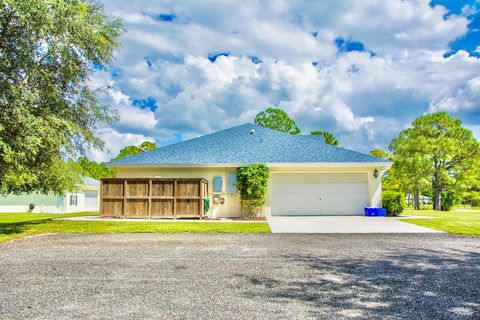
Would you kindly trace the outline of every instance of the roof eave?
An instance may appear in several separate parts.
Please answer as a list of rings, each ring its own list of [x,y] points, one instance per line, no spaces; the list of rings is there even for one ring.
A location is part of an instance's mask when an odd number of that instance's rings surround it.
[[[366,167],[377,168],[386,170],[392,166],[393,162],[384,162],[381,161],[377,162],[336,162],[304,163],[266,163],[267,167],[274,168],[281,168],[283,167],[288,168],[299,167],[303,168],[316,167],[328,168],[337,167]],[[132,164],[106,163],[106,166],[110,168],[150,168],[154,167],[159,168],[170,168],[174,167],[183,168],[201,167],[205,168],[212,167],[230,167],[234,168],[247,166],[252,163],[203,163],[199,164],[193,163],[144,163],[140,164],[136,163]]]

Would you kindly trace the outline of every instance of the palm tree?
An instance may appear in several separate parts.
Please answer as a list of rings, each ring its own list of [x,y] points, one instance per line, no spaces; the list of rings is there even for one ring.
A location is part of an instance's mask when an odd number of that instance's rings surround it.
[[[339,141],[336,138],[331,132],[322,130],[317,130],[319,131],[313,131],[309,134],[314,135],[318,135],[323,136],[324,140],[324,142],[328,144],[333,146],[337,146],[339,145]]]

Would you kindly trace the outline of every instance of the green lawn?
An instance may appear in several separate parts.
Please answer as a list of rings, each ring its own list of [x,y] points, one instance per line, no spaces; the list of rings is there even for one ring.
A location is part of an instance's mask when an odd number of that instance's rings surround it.
[[[471,235],[480,236],[480,212],[457,212],[453,211],[447,212],[428,210],[405,210],[402,215],[413,216],[437,217],[435,218],[404,219],[400,220],[402,221],[442,231],[453,234]]]
[[[271,233],[268,223],[222,222],[146,222],[86,221],[67,221],[51,220],[55,218],[95,215],[99,213],[87,213],[64,214],[45,214],[23,213],[0,213],[0,243],[27,236],[50,233],[156,233],[180,233],[184,232],[191,233]]]

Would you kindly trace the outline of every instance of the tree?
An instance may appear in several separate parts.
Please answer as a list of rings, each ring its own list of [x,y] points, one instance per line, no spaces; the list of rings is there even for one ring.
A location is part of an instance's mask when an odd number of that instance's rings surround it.
[[[107,178],[115,176],[115,171],[112,169],[106,167],[104,163],[98,163],[89,159],[85,156],[78,158],[77,163],[81,167],[81,171],[84,176],[88,176],[98,180],[102,178]]]
[[[296,123],[288,116],[286,112],[280,109],[272,108],[267,108],[266,110],[261,112],[256,115],[255,120],[255,124],[264,127],[296,135],[300,134],[300,130]]]
[[[122,30],[120,22],[105,15],[102,5],[94,1],[80,1],[34,0],[30,1],[2,0],[0,4],[0,194],[36,191],[44,193],[53,192],[60,194],[69,189],[73,189],[81,179],[77,164],[67,159],[75,159],[89,147],[102,148],[103,143],[96,134],[99,123],[109,123],[116,118],[108,107],[99,103],[96,90],[91,90],[87,83],[90,75],[97,69],[106,68],[119,44],[117,40]]]
[[[480,144],[473,136],[472,132],[462,126],[462,122],[458,119],[453,118],[445,112],[438,112],[421,116],[412,122],[412,127],[402,131],[398,137],[391,142],[390,148],[394,155],[395,163],[400,171],[408,175],[412,184],[423,182],[419,180],[431,182],[433,187],[434,210],[441,210],[441,198],[443,192],[458,190],[466,179],[468,174],[475,166],[476,159],[480,154]]]
[[[128,156],[137,154],[156,149],[157,147],[155,143],[148,141],[146,141],[137,146],[127,146],[121,149],[118,155],[114,158],[111,160],[115,160],[123,158]]]
[[[313,131],[309,134],[314,135],[318,135],[323,137],[325,143],[326,143],[333,146],[337,146],[339,145],[339,141],[336,138],[331,132],[322,130],[317,130],[319,131]]]
[[[381,149],[372,149],[369,153],[369,155],[375,157],[387,160],[391,159],[392,155],[388,152]]]
[[[405,155],[399,152],[391,158],[394,162],[389,172],[390,183],[395,182],[400,186],[399,191],[413,195],[413,202],[415,211],[420,209],[420,196],[421,192],[430,186],[431,167],[427,158],[415,154]]]
[[[464,191],[460,197],[463,204],[467,204],[473,207],[480,207],[480,160],[477,160],[477,163],[468,174],[466,174],[467,180],[466,178],[465,184]]]

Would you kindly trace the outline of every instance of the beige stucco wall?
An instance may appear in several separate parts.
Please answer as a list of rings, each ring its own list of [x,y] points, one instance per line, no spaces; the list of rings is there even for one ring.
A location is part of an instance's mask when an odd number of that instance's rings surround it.
[[[222,176],[222,193],[215,196],[222,197],[226,200],[223,204],[211,202],[212,206],[208,215],[211,217],[232,217],[241,215],[240,198],[240,194],[232,195],[228,195],[228,174],[235,172],[236,168],[214,167],[172,167],[166,168],[144,167],[142,168],[117,168],[117,177],[122,178],[148,177],[181,178],[205,178],[208,182],[208,189],[209,197],[213,200],[213,177],[218,176]],[[379,177],[375,179],[372,174],[375,168],[369,167],[337,167],[331,168],[293,167],[270,167],[271,174],[278,173],[365,173],[367,177],[369,189],[369,206],[381,207],[381,172],[379,172]],[[267,192],[267,201],[262,213],[264,216],[271,216],[270,198]]]

